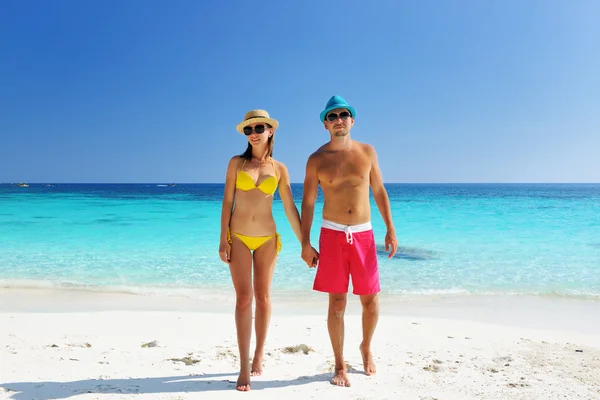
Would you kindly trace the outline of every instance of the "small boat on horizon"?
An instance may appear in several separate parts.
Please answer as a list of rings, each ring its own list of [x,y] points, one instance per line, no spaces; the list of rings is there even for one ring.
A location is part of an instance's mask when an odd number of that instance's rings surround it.
[[[21,182],[22,183],[18,183],[14,186],[21,187],[29,187],[29,184]]]

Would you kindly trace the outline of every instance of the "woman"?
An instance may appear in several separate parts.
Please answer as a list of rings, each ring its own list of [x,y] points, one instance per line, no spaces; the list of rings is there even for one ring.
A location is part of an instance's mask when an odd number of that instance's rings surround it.
[[[301,240],[300,216],[294,203],[290,186],[288,170],[284,164],[272,158],[275,131],[279,123],[263,110],[253,110],[245,114],[244,121],[237,125],[237,130],[246,135],[249,145],[243,154],[231,158],[227,170],[224,196],[222,205],[221,228],[219,253],[221,260],[229,264],[232,279],[236,294],[235,318],[240,359],[240,374],[237,381],[237,390],[244,391],[250,390],[250,376],[261,376],[265,340],[271,314],[270,287],[278,253],[281,248],[281,240],[277,232],[272,212],[273,196],[278,187],[286,215],[297,238]],[[252,329],[252,304],[253,294],[256,302],[255,330],[256,334],[256,347],[251,368],[249,358]]]

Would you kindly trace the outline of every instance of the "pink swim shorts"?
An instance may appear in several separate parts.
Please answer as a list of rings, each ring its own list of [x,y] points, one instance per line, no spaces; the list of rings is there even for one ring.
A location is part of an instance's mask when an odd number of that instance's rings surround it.
[[[380,289],[377,257],[373,231],[370,223],[348,226],[327,221],[323,221],[323,225],[321,229],[319,243],[319,260],[316,277],[314,281],[313,290],[330,293],[347,293],[350,275],[352,278],[353,294],[358,295],[366,295],[378,293]]]

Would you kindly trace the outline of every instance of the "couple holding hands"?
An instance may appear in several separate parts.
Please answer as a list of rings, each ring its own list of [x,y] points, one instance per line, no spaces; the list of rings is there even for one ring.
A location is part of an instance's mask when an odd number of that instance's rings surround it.
[[[370,188],[387,229],[385,237],[385,248],[391,258],[398,248],[387,192],[384,187],[376,153],[372,146],[352,140],[349,135],[357,112],[341,96],[333,96],[320,114],[321,120],[331,139],[308,157],[304,182],[301,217],[293,200],[288,171],[283,163],[272,158],[275,133],[279,123],[263,110],[254,110],[246,113],[242,122],[237,125],[237,130],[246,135],[248,142],[247,151],[231,158],[227,170],[222,209],[219,253],[221,260],[229,265],[236,296],[235,318],[240,359],[240,372],[236,386],[239,391],[250,391],[250,376],[262,375],[264,347],[271,314],[270,289],[277,256],[281,248],[281,238],[277,233],[272,211],[273,195],[278,188],[287,218],[302,247],[302,258],[310,268],[318,268],[312,289],[329,294],[328,329],[335,359],[335,369],[332,383],[339,386],[350,386],[343,355],[344,331],[344,314],[350,277],[352,278],[353,293],[359,296],[362,306],[363,339],[360,347],[366,375],[373,375],[376,371],[370,347],[379,316],[378,295],[380,290],[376,248],[371,222],[369,192]],[[310,234],[319,184],[323,193],[324,201],[318,251],[311,245]],[[256,302],[255,330],[256,344],[254,356],[250,365],[250,346],[252,331],[252,299]]]

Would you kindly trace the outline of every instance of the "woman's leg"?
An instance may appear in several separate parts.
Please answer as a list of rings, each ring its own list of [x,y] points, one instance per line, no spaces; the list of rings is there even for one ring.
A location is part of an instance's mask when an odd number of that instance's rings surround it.
[[[252,328],[252,254],[244,244],[236,237],[232,234],[230,270],[236,294],[235,323],[236,323],[238,345],[240,356],[240,374],[237,381],[237,390],[244,391],[250,390],[250,365],[249,356]]]
[[[254,251],[254,293],[256,305],[255,325],[256,339],[256,347],[252,365],[251,375],[256,376],[262,374],[264,347],[271,315],[270,289],[277,257],[277,236],[275,236]]]

